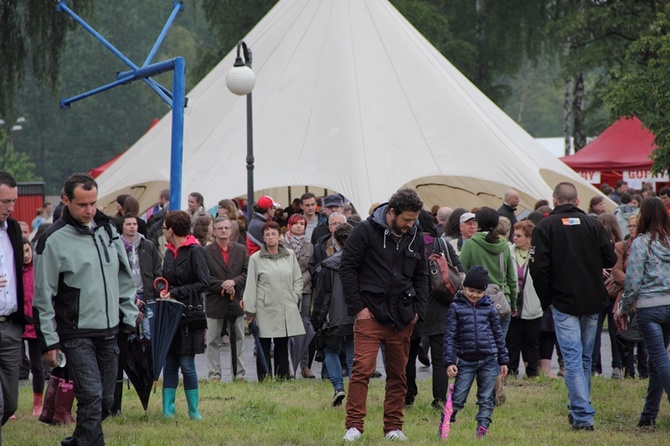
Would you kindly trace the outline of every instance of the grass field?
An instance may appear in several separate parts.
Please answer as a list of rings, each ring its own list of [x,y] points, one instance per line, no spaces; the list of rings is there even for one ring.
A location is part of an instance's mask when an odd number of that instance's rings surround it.
[[[296,380],[283,383],[201,383],[201,411],[205,419],[200,422],[191,421],[188,417],[183,390],[178,390],[176,420],[162,418],[160,383],[156,393],[152,395],[147,413],[143,411],[133,388],[125,389],[122,416],[105,421],[103,425],[107,445],[246,445],[321,445],[340,444],[344,431],[345,407],[331,408],[332,387],[329,382],[318,380]],[[508,383],[507,404],[495,410],[489,436],[481,441],[474,438],[476,410],[474,388],[447,442],[462,445],[486,443],[500,445],[571,445],[646,446],[670,444],[670,421],[667,403],[662,404],[660,417],[655,428],[642,430],[636,427],[646,391],[646,380],[614,380],[603,378],[593,378],[593,404],[598,412],[594,432],[572,431],[567,421],[566,390],[563,381],[542,378],[535,380],[512,380]],[[30,415],[32,400],[31,387],[26,385],[21,388],[18,420],[8,422],[3,429],[4,445],[59,445],[60,439],[71,434],[74,426],[46,426]],[[419,383],[419,395],[413,408],[406,410],[404,431],[412,444],[438,444],[437,429],[440,414],[431,408],[431,384],[429,380]],[[384,380],[371,380],[365,433],[357,444],[366,445],[384,444],[382,427]]]

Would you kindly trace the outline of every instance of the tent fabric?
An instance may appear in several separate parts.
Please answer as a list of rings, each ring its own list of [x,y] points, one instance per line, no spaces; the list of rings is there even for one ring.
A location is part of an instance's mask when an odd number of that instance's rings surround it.
[[[294,185],[343,193],[363,214],[373,202],[385,202],[399,187],[412,186],[419,190],[428,208],[437,203],[453,207],[500,206],[504,192],[511,187],[520,192],[520,208],[531,208],[537,199],[549,199],[558,180],[574,182],[582,198],[600,193],[546,150],[473,85],[414,28],[387,0],[280,0],[243,39],[252,50],[256,84],[253,93],[253,112],[256,198],[267,192]],[[185,119],[183,180],[181,202],[184,207],[190,191],[204,194],[206,206],[223,198],[246,195],[246,98],[231,94],[224,81],[236,58],[234,49],[190,92]],[[138,198],[145,209],[155,202],[160,190],[168,187],[172,115],[168,114],[99,177],[100,205],[112,205],[117,194],[128,193]]]
[[[654,136],[636,116],[631,118],[621,118],[605,130],[594,140],[585,146],[575,154],[560,158],[564,163],[576,170],[609,170],[650,169],[653,163],[649,156],[656,147]]]

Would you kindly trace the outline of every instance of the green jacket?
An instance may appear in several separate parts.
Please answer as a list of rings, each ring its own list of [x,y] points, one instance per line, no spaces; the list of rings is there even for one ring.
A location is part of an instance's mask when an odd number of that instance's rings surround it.
[[[123,243],[106,215],[98,211],[94,219],[96,227],[92,230],[79,224],[70,215],[68,209],[64,208],[62,217],[50,227],[39,240],[35,250],[35,287],[33,307],[38,335],[44,351],[62,348],[60,343],[68,339],[113,336],[118,333],[120,326],[134,330],[138,311],[134,300],[136,291]]]
[[[464,242],[460,255],[460,259],[466,273],[473,265],[480,265],[487,269],[489,274],[489,284],[494,283],[502,287],[513,311],[516,310],[517,305],[518,287],[518,281],[516,269],[511,257],[509,246],[506,240],[500,237],[496,243],[488,243],[485,239],[487,232],[477,232],[473,237]],[[501,275],[500,263],[499,256],[503,252],[503,275]]]

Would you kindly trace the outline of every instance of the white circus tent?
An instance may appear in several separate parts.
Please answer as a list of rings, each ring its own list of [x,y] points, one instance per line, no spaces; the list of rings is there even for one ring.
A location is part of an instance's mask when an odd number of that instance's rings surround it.
[[[282,0],[243,38],[253,51],[253,68],[257,77],[253,98],[253,107],[256,197],[268,192],[287,207],[285,188],[293,186],[294,199],[306,189],[336,191],[347,197],[364,214],[372,202],[386,201],[399,186],[417,187],[427,206],[435,204],[468,207],[487,205],[498,207],[506,189],[517,188],[521,197],[520,207],[531,207],[537,199],[550,199],[553,187],[562,180],[576,183],[583,203],[599,192],[546,150],[473,85],[410,24],[387,0]],[[208,205],[213,205],[218,199],[246,195],[246,100],[230,93],[225,84],[226,74],[233,65],[235,56],[233,50],[188,94],[189,104],[185,119],[182,209],[190,192],[202,192]],[[110,205],[118,194],[129,193],[138,198],[144,210],[155,202],[160,190],[169,187],[171,122],[169,113],[99,177],[100,205]]]

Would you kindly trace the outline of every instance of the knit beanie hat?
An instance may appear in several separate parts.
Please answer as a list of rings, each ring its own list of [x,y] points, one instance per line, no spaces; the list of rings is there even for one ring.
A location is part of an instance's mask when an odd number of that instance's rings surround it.
[[[486,290],[489,284],[489,280],[488,271],[483,267],[478,265],[474,265],[469,269],[463,282],[463,287],[473,288],[479,290]]]

